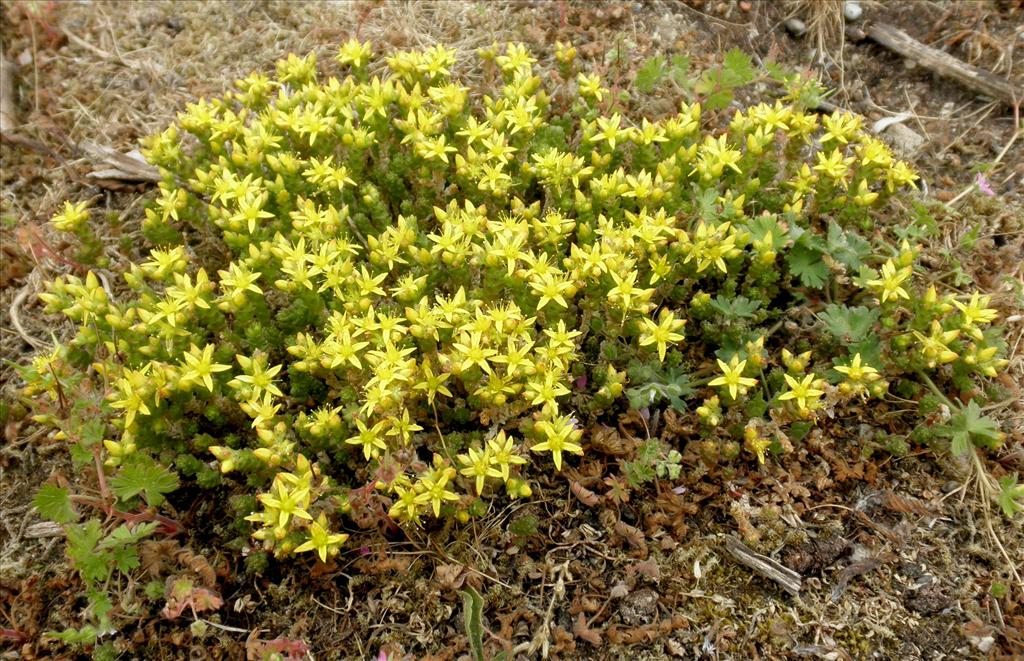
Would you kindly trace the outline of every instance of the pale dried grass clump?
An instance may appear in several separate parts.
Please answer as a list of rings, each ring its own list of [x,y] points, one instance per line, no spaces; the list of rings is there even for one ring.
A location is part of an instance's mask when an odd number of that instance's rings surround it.
[[[315,51],[320,62],[329,62],[340,43],[352,37],[369,40],[381,47],[420,48],[443,42],[465,54],[490,43],[515,38],[510,25],[512,8],[505,4],[421,1],[405,2],[204,2],[192,0],[160,0],[142,3],[92,3],[67,6],[63,26],[69,34],[69,44],[59,52],[55,79],[62,82],[61,97],[70,96],[60,112],[70,126],[70,138],[83,137],[108,146],[132,148],[138,137],[163,129],[188,102],[216,95],[253,70],[272,71],[274,62],[290,53],[306,54]]]

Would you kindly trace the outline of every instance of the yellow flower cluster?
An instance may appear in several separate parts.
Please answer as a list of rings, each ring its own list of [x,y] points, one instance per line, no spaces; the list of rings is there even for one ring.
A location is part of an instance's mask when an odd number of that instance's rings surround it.
[[[609,92],[597,75],[578,74],[576,115],[555,111],[527,48],[514,43],[490,58],[504,83],[478,97],[452,78],[456,52],[442,46],[394,53],[371,74],[372,45],[350,40],[335,58],[347,75],[323,79],[314,56],[279,61],[276,79],[254,73],[221,99],[190,104],[175,126],[149,139],[145,154],[165,175],[143,225],[149,236],[166,244],[124,275],[137,300],[113,304],[93,274],[56,283],[43,300],[82,325],[76,344],[103,347],[98,371],[109,378],[109,405],[118,412],[122,438],[107,445],[116,463],[137,449],[137,437],[167,430],[156,419],[200,413],[221,426],[244,415],[234,443],[210,446],[222,472],[274,473],[255,515],[256,539],[277,553],[314,551],[325,561],[347,537],[331,531],[332,495],[347,503],[339,471],[305,458],[319,451],[356,460],[357,475],[390,497],[390,517],[415,524],[425,514],[462,516],[471,502],[500,483],[513,499],[531,494],[523,475],[529,452],[549,454],[557,471],[583,448],[575,390],[584,351],[676,362],[692,328],[689,310],[712,305],[698,287],[737,289],[742,277],[770,283],[777,257],[799,235],[787,229],[853,203],[863,214],[917,177],[880,142],[861,133],[860,118],[844,112],[825,117],[779,102],[737,112],[723,132],[704,131],[701,104],[686,103],[670,117],[633,123],[620,112],[599,112]],[[763,335],[718,364],[721,375],[707,381],[730,406],[756,386],[768,360]],[[806,360],[784,357],[786,390],[775,393],[779,403],[808,418],[826,392]],[[912,266],[888,261],[865,287],[886,303],[909,299]],[[994,315],[977,296],[960,308],[960,332],[975,338]],[[600,393],[621,394],[625,376],[605,364],[591,371]],[[841,371],[855,393],[877,374],[858,355]],[[927,356],[945,363],[948,331],[919,336]],[[84,223],[85,207],[68,205],[54,222],[66,230]],[[712,428],[722,417],[717,396],[697,411]],[[562,44],[557,61],[571,68],[575,50]],[[984,349],[973,358],[985,372],[995,359]],[[761,461],[767,444],[747,439]],[[429,466],[415,451],[428,449]]]

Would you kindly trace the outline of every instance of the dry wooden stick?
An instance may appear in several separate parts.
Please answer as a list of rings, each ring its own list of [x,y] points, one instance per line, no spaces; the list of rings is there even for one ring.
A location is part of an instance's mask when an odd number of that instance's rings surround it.
[[[854,40],[860,40],[867,36],[880,45],[940,75],[953,79],[965,87],[1018,109],[1024,98],[1024,91],[1015,88],[1012,82],[981,68],[968,64],[945,52],[923,44],[904,32],[890,25],[882,23],[871,23],[863,30],[851,27],[847,29],[847,35]]]
[[[767,556],[755,552],[732,536],[726,538],[726,548],[737,561],[761,575],[774,581],[791,594],[798,595],[802,587],[802,580],[799,574]]]
[[[0,134],[9,134],[17,128],[17,117],[15,109],[14,88],[13,78],[14,74],[14,64],[0,54]]]

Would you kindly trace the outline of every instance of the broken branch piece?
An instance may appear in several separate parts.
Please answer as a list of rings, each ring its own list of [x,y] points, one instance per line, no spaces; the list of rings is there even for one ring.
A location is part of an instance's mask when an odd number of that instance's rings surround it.
[[[859,40],[868,37],[880,45],[922,66],[939,75],[953,79],[965,87],[1015,108],[1019,107],[1024,98],[1024,91],[1015,88],[1012,82],[981,68],[968,64],[945,52],[921,43],[906,33],[890,25],[882,23],[874,23],[866,26],[863,31],[857,28],[847,28],[847,34],[852,40]]]

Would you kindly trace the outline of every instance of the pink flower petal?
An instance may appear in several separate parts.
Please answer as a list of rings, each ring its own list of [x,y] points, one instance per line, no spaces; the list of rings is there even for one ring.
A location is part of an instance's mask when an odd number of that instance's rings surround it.
[[[981,192],[987,196],[992,197],[996,195],[989,182],[982,173],[978,173],[975,179],[975,183]]]

